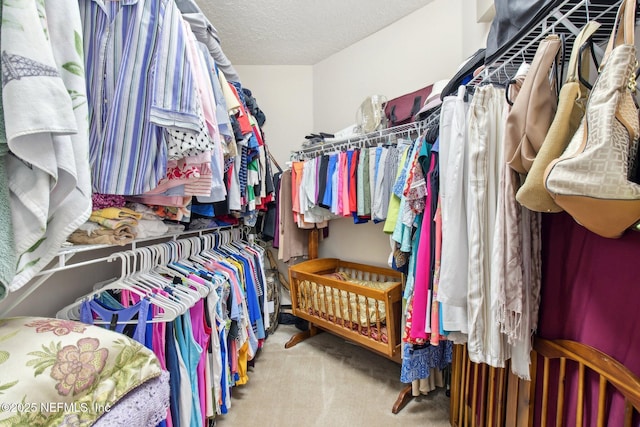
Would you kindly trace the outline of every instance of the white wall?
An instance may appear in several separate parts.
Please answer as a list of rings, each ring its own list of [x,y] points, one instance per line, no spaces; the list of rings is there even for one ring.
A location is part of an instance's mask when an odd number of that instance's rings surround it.
[[[462,3],[469,0],[436,0],[406,17],[320,62],[313,67],[314,77],[313,83],[314,123],[316,130],[335,131],[354,123],[356,112],[361,102],[369,95],[380,94],[390,99],[421,88],[438,80],[447,78],[454,73],[462,57]]]
[[[312,74],[312,66],[234,65],[242,81],[243,85],[251,90],[261,109],[265,112],[266,120],[263,130],[265,134],[265,138],[272,153],[280,165],[284,168],[292,150],[296,150],[304,140],[304,136],[313,131]]]
[[[450,79],[464,59],[485,44],[488,24],[476,24],[476,3],[468,0],[437,0],[408,16],[313,66],[314,128],[319,131],[335,131],[354,123],[357,108],[366,97],[373,94],[381,94],[390,99],[418,89],[441,79]],[[354,225],[351,219],[341,219],[330,222],[330,237],[320,244],[319,253],[320,257],[334,257],[376,265],[385,265],[390,251],[389,238],[382,232],[382,224],[372,224]]]
[[[471,55],[477,50],[486,46],[487,35],[495,12],[493,5],[493,0],[477,0],[476,4],[471,4],[465,5],[466,9],[462,16],[463,43],[462,48],[462,53],[465,58]],[[482,19],[482,23],[477,21]]]

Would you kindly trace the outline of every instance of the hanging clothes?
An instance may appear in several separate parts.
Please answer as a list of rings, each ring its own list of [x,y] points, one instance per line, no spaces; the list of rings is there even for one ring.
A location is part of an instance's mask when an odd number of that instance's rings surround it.
[[[468,157],[467,117],[469,105],[465,100],[465,88],[461,87],[456,96],[444,97],[440,115],[440,195],[442,202],[442,230],[443,234],[441,264],[438,292],[438,299],[443,305],[443,329],[449,331],[458,331],[464,335],[468,334],[467,303],[469,246],[467,228],[467,200],[469,192],[468,170],[469,166]],[[460,336],[455,342],[466,342],[466,336]]]
[[[172,392],[166,426],[205,426],[208,418],[227,412],[231,405],[231,387],[246,384],[249,378],[248,365],[265,339],[265,315],[268,311],[264,257],[264,249],[240,240],[231,239],[226,243],[219,242],[188,259],[174,260],[157,270],[129,275],[123,288],[119,289],[117,282],[95,292],[94,296],[79,303],[79,319],[85,323],[98,324],[129,336],[151,349],[158,355],[162,368],[171,372],[169,384]],[[177,307],[183,311],[173,318],[161,320]],[[175,248],[166,243],[170,260]],[[70,309],[64,309],[60,313],[75,313]]]

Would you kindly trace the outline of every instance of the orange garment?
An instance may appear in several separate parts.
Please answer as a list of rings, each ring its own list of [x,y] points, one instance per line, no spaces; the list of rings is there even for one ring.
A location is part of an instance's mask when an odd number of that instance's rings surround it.
[[[297,223],[300,223],[299,219],[300,207],[300,187],[303,175],[304,162],[292,162],[292,208],[294,221]]]
[[[239,378],[236,382],[236,385],[242,385],[246,384],[249,380],[247,373],[248,359],[248,353],[249,345],[247,340],[242,346],[239,351],[238,356],[238,370]]]

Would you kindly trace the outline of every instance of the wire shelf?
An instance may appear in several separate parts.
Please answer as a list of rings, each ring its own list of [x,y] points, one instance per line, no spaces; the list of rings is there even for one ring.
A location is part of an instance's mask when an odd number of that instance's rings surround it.
[[[405,135],[410,138],[418,135],[432,126],[439,120],[440,114],[440,107],[436,107],[425,119],[418,121],[387,128],[372,132],[340,139],[329,139],[322,143],[317,143],[313,145],[291,153],[291,160],[300,160],[309,159],[325,153],[343,149],[366,148],[376,145],[380,142]]]
[[[565,0],[553,8],[544,18],[518,39],[497,59],[489,64],[485,65],[485,69],[469,83],[469,87],[489,83],[505,86],[515,75],[523,62],[531,63],[540,42],[550,34],[556,34],[564,37],[565,43],[565,52],[569,52],[571,44],[582,27],[591,20],[599,22],[601,26],[592,38],[598,44],[607,40],[614,25],[617,11],[621,1],[617,1],[612,4],[601,4],[586,0]]]

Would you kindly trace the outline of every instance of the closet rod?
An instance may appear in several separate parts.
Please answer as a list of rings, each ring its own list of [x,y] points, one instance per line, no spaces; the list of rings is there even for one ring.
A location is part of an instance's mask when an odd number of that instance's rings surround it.
[[[78,246],[62,247],[58,254],[58,266],[53,268],[45,269],[36,274],[37,280],[31,284],[10,304],[0,312],[0,318],[6,317],[11,311],[19,305],[56,273],[67,270],[113,260],[113,253],[105,257],[96,258],[72,264],[66,264],[73,256],[79,253],[109,248],[119,248],[119,246],[111,245],[76,245]],[[135,250],[138,243],[166,239],[166,241],[176,241],[180,237],[190,235],[200,237],[204,234],[227,230],[237,229],[239,225],[231,225],[229,226],[216,227],[198,230],[192,230],[135,240],[127,245],[131,245],[131,250]]]
[[[400,125],[346,138],[330,140],[322,143],[318,143],[308,147],[303,148],[297,151],[292,151],[290,158],[300,160],[306,158],[315,157],[314,154],[337,149],[343,147],[354,147],[363,148],[367,147],[374,142],[382,138],[397,136],[404,134],[409,134],[413,132],[420,133],[425,130],[437,120],[439,120],[439,114],[440,110],[438,106],[428,117],[423,120]]]

